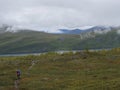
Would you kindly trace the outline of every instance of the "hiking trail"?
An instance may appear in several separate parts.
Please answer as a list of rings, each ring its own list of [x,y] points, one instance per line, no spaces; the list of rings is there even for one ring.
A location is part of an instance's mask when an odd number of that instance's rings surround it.
[[[19,85],[20,81],[19,80],[15,80],[14,83],[15,90],[19,90]]]
[[[20,80],[16,79],[14,82],[14,86],[15,90],[19,90]],[[36,62],[34,61],[33,60],[30,66],[27,71],[28,76],[29,75],[29,71],[32,69]]]

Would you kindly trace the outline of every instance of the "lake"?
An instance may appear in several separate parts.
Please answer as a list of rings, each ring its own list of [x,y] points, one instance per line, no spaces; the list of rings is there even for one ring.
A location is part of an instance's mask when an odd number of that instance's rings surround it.
[[[32,55],[36,55],[45,54],[43,53],[27,53],[23,54],[1,54],[0,57],[4,57],[15,56],[23,56]],[[76,50],[66,51],[62,50],[64,51],[52,51],[60,54],[70,52],[76,53],[74,52],[81,52],[85,50]],[[110,49],[89,49],[89,51],[95,51],[108,50],[112,50]],[[46,53],[47,53],[47,52],[46,51]]]

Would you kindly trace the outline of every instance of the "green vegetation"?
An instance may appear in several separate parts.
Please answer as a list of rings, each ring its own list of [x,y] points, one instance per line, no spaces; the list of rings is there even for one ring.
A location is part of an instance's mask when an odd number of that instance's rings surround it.
[[[120,45],[120,35],[115,32],[114,30],[105,34],[103,34],[95,35],[95,37],[91,37],[83,39],[82,40],[80,35],[56,34],[50,34],[41,32],[33,31],[29,31],[25,30],[27,31],[21,31],[16,33],[12,33],[8,32],[0,34],[0,54],[8,54],[15,53],[13,54],[20,53],[36,53],[52,51],[67,50],[79,50],[88,48],[89,49],[100,49],[104,48],[104,49],[108,48],[112,48],[119,47]]]
[[[31,53],[46,52],[50,51],[63,50],[71,50],[74,45],[77,44],[74,42],[79,42],[80,40],[80,38],[78,38],[77,40],[76,35],[64,35],[50,34],[41,32],[31,31],[20,31],[22,32],[14,33],[4,33],[0,34],[1,38],[0,36],[0,54],[4,54],[17,53]]]
[[[14,82],[16,78],[16,69],[20,69],[22,72],[22,77],[20,81],[19,88],[19,90],[119,90],[120,88],[120,49],[117,48],[112,50],[108,51],[103,50],[98,52],[90,52],[88,49],[82,52],[80,52],[72,53],[72,52],[60,54],[50,52],[52,53],[43,54],[36,56],[33,55],[17,57],[1,57],[0,60],[0,90],[14,90]],[[35,63],[31,69],[29,69],[29,68],[34,60]]]

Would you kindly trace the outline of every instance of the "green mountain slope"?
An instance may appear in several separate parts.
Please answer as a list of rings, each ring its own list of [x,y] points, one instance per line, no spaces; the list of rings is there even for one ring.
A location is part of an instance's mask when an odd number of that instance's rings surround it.
[[[41,32],[29,31],[20,31],[22,32],[14,33],[5,33],[0,35],[0,53],[26,53],[39,52],[52,51],[62,49],[71,49],[71,44],[75,42],[78,42],[78,38],[77,40],[76,35],[62,35],[50,34]]]
[[[20,53],[30,53],[45,52],[49,51],[66,50],[75,50],[86,49],[86,48],[90,49],[107,48],[119,47],[120,45],[120,35],[115,32],[117,31],[112,31],[105,34],[98,34],[94,36],[96,37],[92,37],[81,39],[81,36],[79,35],[75,35],[57,34],[52,34],[41,32],[34,31],[30,31],[24,30],[26,31],[22,31],[14,33],[8,32],[0,34],[0,54]]]

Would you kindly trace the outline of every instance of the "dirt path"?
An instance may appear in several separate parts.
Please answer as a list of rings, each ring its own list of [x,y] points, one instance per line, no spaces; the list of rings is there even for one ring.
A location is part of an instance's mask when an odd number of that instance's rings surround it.
[[[19,90],[19,86],[20,82],[19,80],[15,80],[14,83],[15,90]]]
[[[28,71],[31,69],[33,69],[31,68],[35,65],[35,61],[32,61],[32,63],[30,67],[29,66]]]

